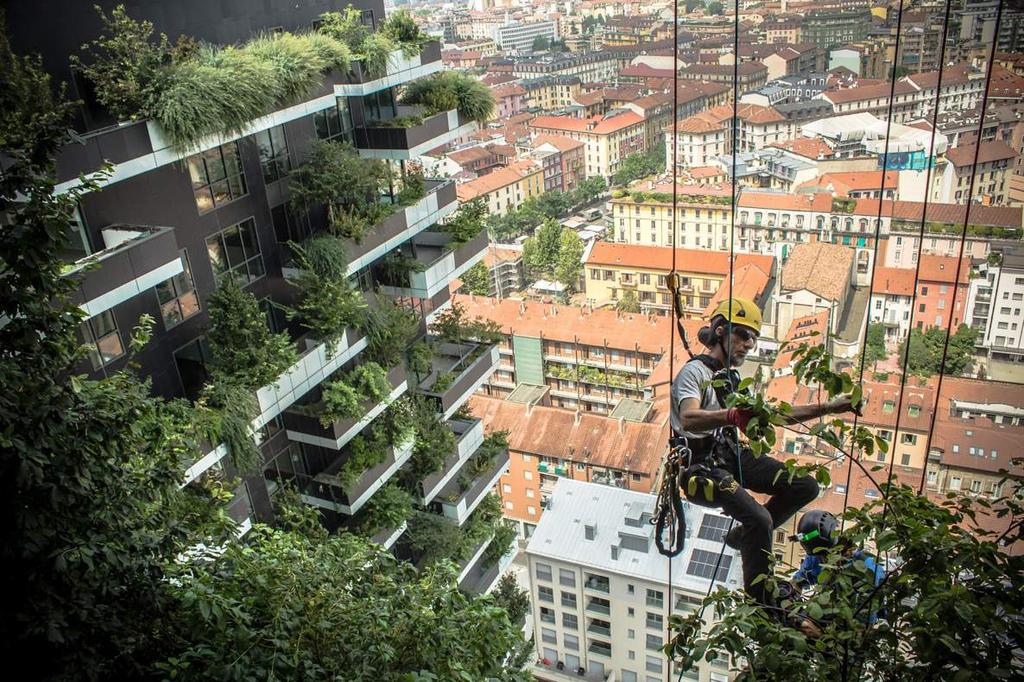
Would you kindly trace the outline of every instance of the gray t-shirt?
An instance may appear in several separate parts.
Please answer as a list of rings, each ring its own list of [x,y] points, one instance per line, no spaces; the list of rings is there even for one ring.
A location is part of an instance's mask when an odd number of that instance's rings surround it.
[[[702,432],[688,432],[683,429],[679,414],[682,401],[689,398],[699,399],[701,408],[710,410],[721,409],[717,397],[711,384],[714,374],[710,368],[699,360],[691,360],[684,365],[673,381],[671,393],[672,397],[671,424],[673,432],[689,438],[702,438],[712,434],[714,429]]]

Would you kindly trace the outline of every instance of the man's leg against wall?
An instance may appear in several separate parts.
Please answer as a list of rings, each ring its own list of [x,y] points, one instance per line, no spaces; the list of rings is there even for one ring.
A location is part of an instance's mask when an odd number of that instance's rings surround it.
[[[758,576],[769,573],[772,542],[772,515],[742,488],[737,488],[735,492],[722,495],[722,510],[743,526],[744,531],[738,547],[741,554],[744,584],[746,590],[757,602],[770,603],[765,593],[763,581],[754,586],[754,581]]]
[[[795,477],[791,482],[784,464],[766,454],[756,458],[749,450],[744,449],[742,460],[743,485],[751,491],[773,495],[763,507],[772,515],[772,528],[778,528],[801,509],[816,498],[819,490],[818,485],[812,476]]]

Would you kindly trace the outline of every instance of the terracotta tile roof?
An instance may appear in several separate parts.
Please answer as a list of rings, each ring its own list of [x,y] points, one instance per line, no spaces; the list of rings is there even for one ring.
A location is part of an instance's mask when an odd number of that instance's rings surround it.
[[[672,270],[672,249],[667,247],[618,244],[599,241],[594,243],[587,262],[588,266],[610,265],[668,272]],[[711,274],[726,277],[730,272],[730,254],[726,252],[676,248],[676,270],[685,273]],[[732,270],[737,273],[741,267],[749,264],[759,269],[766,276],[771,274],[774,264],[774,256],[741,253],[733,255]]]
[[[668,316],[621,313],[611,309],[596,309],[592,311],[572,306],[510,299],[499,300],[489,297],[457,295],[451,299],[464,307],[469,318],[481,317],[495,321],[500,325],[503,333],[570,342],[577,338],[580,344],[603,346],[613,349],[630,350],[638,349],[642,352],[657,354],[666,352],[670,340],[669,333],[675,333]]]
[[[861,191],[880,190],[883,186],[882,170],[864,171],[825,173],[814,180],[802,184],[796,187],[814,187],[831,188],[836,195],[843,197],[848,196],[851,191]],[[898,188],[899,176],[899,171],[886,171],[883,185],[886,190]]]
[[[802,342],[814,346],[824,339],[828,330],[829,312],[825,310],[815,314],[796,318],[792,322],[784,340],[786,348],[779,352],[773,365],[773,369],[780,369],[791,366],[793,359],[793,352]]]
[[[786,121],[785,117],[774,108],[748,103],[742,103],[737,107],[736,114],[738,118],[749,123],[761,124],[782,122]],[[724,121],[733,119],[733,105],[723,104],[708,110],[706,114]]]
[[[493,156],[493,152],[482,146],[478,146],[460,150],[454,151],[447,153],[447,158],[461,165],[463,165],[490,158]]]
[[[876,267],[874,271],[872,288],[873,294],[881,294],[905,296],[912,296],[915,288],[915,268],[900,268]]]
[[[519,95],[525,95],[526,91],[520,84],[508,84],[506,85],[502,85],[493,89],[493,95],[497,98],[509,97]]]
[[[530,121],[529,127],[533,129],[566,130],[564,131],[583,132],[598,135],[611,134],[642,123],[645,119],[631,110],[608,117],[596,116],[589,118],[574,118],[566,116],[539,116]]]
[[[823,92],[822,96],[834,104],[840,104],[877,99],[888,102],[892,86],[887,83],[869,85],[858,85],[854,87]],[[915,87],[903,81],[897,81],[894,92],[896,96],[912,94],[918,91]]]
[[[734,268],[732,283],[731,287],[724,282],[710,299],[709,304],[705,309],[705,317],[708,318],[720,302],[730,296],[745,298],[760,302],[770,280],[770,274],[754,263],[745,263]]]
[[[547,134],[542,134],[534,137],[531,145],[535,148],[543,144],[550,144],[560,151],[563,152],[571,151],[585,146],[584,142],[559,135]]]
[[[997,424],[986,418],[962,419],[940,412],[934,428],[930,448],[940,451],[940,462],[944,465],[958,468],[995,474],[1004,469],[1018,476],[1024,475],[1024,467],[1011,461],[1020,455],[1021,445],[1024,440],[1024,427]],[[981,454],[971,454],[971,448],[981,449]],[[959,452],[952,451],[955,444]]]
[[[987,206],[976,204],[968,206],[960,204],[947,204],[928,202],[927,207],[926,221],[962,225],[969,207],[969,222],[973,224],[1015,228],[1020,228],[1022,224],[1022,207]],[[924,202],[898,201],[858,198],[853,214],[877,218],[881,202],[881,216],[905,221],[920,222],[924,206]]]
[[[790,152],[809,159],[830,158],[834,154],[831,148],[823,141],[819,138],[797,138],[798,139],[772,143],[767,146],[784,149]]]
[[[679,133],[696,134],[716,133],[725,130],[727,126],[724,120],[708,111],[704,111],[684,119],[676,124],[677,129]],[[671,131],[673,126],[669,125],[665,129]]]
[[[919,272],[918,279],[923,282],[953,283],[957,274],[957,257],[927,254],[921,254],[919,258]],[[971,269],[971,258],[964,258],[960,265],[959,284],[965,287],[969,282],[969,277]]]
[[[686,173],[692,178],[696,180],[721,176],[725,174],[724,170],[716,166],[700,166],[686,169]]]
[[[665,69],[656,68],[644,63],[639,63],[622,68],[618,74],[622,77],[637,77],[644,78],[653,77],[672,78],[673,72],[671,68]]]
[[[775,192],[768,192],[749,190],[741,190],[736,204],[740,208],[824,212],[831,212],[832,202],[831,195],[824,193],[792,194]]]
[[[782,269],[782,291],[808,290],[830,301],[840,301],[846,296],[850,281],[850,272],[854,257],[854,250],[841,245],[817,242],[813,243],[799,243],[795,245]]]
[[[957,65],[946,69],[942,72],[942,84],[944,88],[957,85],[962,85],[967,84],[970,80],[969,76],[977,71],[966,65]],[[938,70],[909,75],[903,79],[918,87],[920,89],[928,89],[937,87],[939,78]]]
[[[988,90],[990,98],[1013,99],[1018,101],[1024,97],[1024,77],[1016,74],[1002,67],[994,66],[992,72],[989,82]]]
[[[680,72],[701,75],[712,75],[731,76],[737,71],[740,76],[748,76],[767,72],[767,67],[758,62],[743,62],[734,70],[734,65],[710,64],[695,64],[683,68]]]
[[[598,90],[591,92],[582,92],[576,95],[574,99],[575,103],[582,106],[588,106],[600,103],[604,101],[604,96],[602,91]]]
[[[975,160],[975,153],[977,153],[977,164],[981,164],[1000,160],[1016,158],[1018,152],[1001,140],[994,140],[982,142],[980,149],[976,150],[976,145],[959,145],[948,150],[945,157],[958,168],[971,167]]]
[[[662,458],[667,449],[669,430],[668,419],[663,419],[656,423],[627,422],[588,412],[576,413],[565,409],[532,405],[528,410],[526,405],[475,395],[469,399],[469,405],[475,416],[483,420],[486,433],[503,430],[509,431],[509,449],[519,452],[579,462],[586,461],[595,466],[646,473],[653,484],[657,477]]]
[[[998,382],[947,376],[943,378],[943,390],[942,395],[945,400],[952,400],[982,404],[991,404],[995,403],[1019,407],[1024,407],[1024,384],[1005,382]],[[934,378],[932,382],[938,381]]]
[[[654,93],[636,99],[632,103],[644,110],[651,109],[667,104],[672,105],[672,96],[667,93]],[[669,113],[671,113],[671,106],[669,106]]]
[[[456,190],[459,201],[465,202],[487,194],[495,190],[518,182],[524,177],[541,170],[540,166],[529,160],[516,162],[470,181],[457,185]]]
[[[683,197],[689,196],[694,197],[723,197],[727,198],[731,196],[731,187],[724,184],[704,184],[686,185],[680,184],[675,186],[677,194]],[[656,183],[650,180],[633,182],[629,189],[644,192],[662,194],[672,194],[674,188],[670,182]],[[670,205],[672,201],[664,202],[648,199],[647,203]],[[713,204],[724,209],[728,204]],[[621,201],[625,199],[615,199],[612,201]]]
[[[505,248],[498,244],[492,242],[489,247],[485,252],[484,261],[487,267],[493,267],[496,263],[503,262],[513,262],[522,258],[522,249]]]

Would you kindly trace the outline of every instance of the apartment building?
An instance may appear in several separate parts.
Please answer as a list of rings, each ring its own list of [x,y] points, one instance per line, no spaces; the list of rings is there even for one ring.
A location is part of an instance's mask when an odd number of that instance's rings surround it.
[[[671,296],[667,287],[667,278],[672,269],[672,249],[658,246],[642,246],[596,242],[587,256],[585,272],[585,291],[588,301],[600,306],[618,303],[629,292],[635,293],[642,311],[668,315],[672,307]],[[763,299],[774,272],[774,257],[739,253],[731,260],[729,252],[676,248],[675,253],[676,271],[681,275],[681,295],[684,315],[692,319],[700,320],[721,288],[732,274],[732,294],[758,301]]]
[[[728,241],[730,234],[731,192],[726,185],[677,185],[676,190],[677,212],[674,225],[679,235],[673,235],[673,188],[669,183],[640,182],[627,189],[617,189],[612,192],[610,203],[614,241],[631,245],[669,246],[674,244],[677,237],[679,247],[700,247],[728,249]]]
[[[790,253],[781,270],[779,296],[775,299],[773,319],[778,330],[788,330],[795,319],[816,314],[824,310],[829,312],[829,329],[834,334],[838,333],[845,309],[850,299],[850,289],[853,283],[854,253],[852,249],[839,245],[819,242],[797,244]]]
[[[505,397],[524,384],[534,387],[547,387],[551,406],[587,412],[609,413],[624,398],[643,400],[648,377],[667,348],[672,329],[666,317],[616,312],[610,309],[593,309],[506,299],[501,301],[485,297],[457,295],[453,299],[464,307],[469,318],[479,317],[496,322],[505,336],[499,347],[500,361],[485,390],[488,396]]]
[[[415,382],[401,362],[387,368],[388,398],[362,401],[363,417],[321,423],[323,385],[366,363],[370,323],[344,329],[331,341],[279,313],[277,306],[293,306],[304,293],[291,283],[295,270],[287,243],[327,233],[327,212],[322,205],[301,216],[288,207],[289,174],[305,162],[316,140],[342,140],[393,168],[396,181],[373,198],[385,215],[370,221],[361,240],[336,237],[349,262],[345,273],[372,307],[392,299],[418,319],[418,337],[436,339],[426,325],[448,300],[447,283],[481,258],[488,242],[485,232],[455,249],[444,249],[451,239],[438,225],[458,208],[453,182],[426,176],[419,198],[397,199],[418,149],[442,146],[474,127],[453,109],[403,129],[374,123],[397,116],[394,88],[442,70],[440,44],[433,40],[409,58],[400,47],[390,55],[383,73],[370,75],[360,62],[323,74],[323,82],[297,102],[283,103],[240,128],[173,146],[159,124],[149,119],[113,127],[92,97],[83,97],[83,134],[59,151],[57,192],[67,191],[109,158],[115,170],[100,192],[85,193],[78,202],[77,243],[69,243],[69,269],[83,313],[82,340],[89,350],[79,370],[94,376],[137,368],[160,396],[194,399],[208,378],[210,298],[229,276],[267,310],[267,325],[294,340],[297,361],[252,394],[258,410],[247,424],[256,435],[259,457],[254,474],[238,475],[224,442],[207,443],[184,473],[185,483],[222,472],[224,480],[242,479],[228,510],[244,532],[255,520],[273,520],[272,499],[284,483],[292,483],[331,529],[348,526],[371,498],[412,455],[411,443],[388,443],[378,464],[352,474],[355,438],[374,429],[389,401],[415,391],[436,405],[435,419],[463,437],[443,470],[431,474],[418,503],[463,526],[508,462],[507,453],[496,453],[486,470],[470,475],[464,467],[482,443],[482,423],[450,419],[498,362],[495,345],[440,343],[428,373]],[[168,13],[160,2],[133,2],[130,15],[155,22],[156,31],[222,44],[244,44],[255,30],[310,31],[322,10],[342,10],[350,1],[292,5],[269,3],[247,7],[247,22],[221,21],[226,3],[185,0]],[[93,37],[77,28],[99,25],[91,7],[66,1],[53,9],[66,19],[68,30],[56,35],[49,23],[25,13],[12,17],[11,32],[47,51],[47,64],[68,64],[68,56]],[[475,559],[462,567],[460,582],[466,589],[486,590],[497,577],[497,568],[482,565],[483,542]],[[144,313],[155,320],[152,340],[143,351],[128,357],[128,334]],[[397,250],[420,265],[419,271],[384,281],[381,259]],[[385,18],[383,2],[362,0],[356,3],[369,27]],[[406,524],[380,529],[374,539],[388,548],[398,543]],[[465,490],[450,483],[461,475],[471,481]],[[446,389],[437,381],[442,373],[452,375]],[[70,80],[70,73],[57,71],[59,80]],[[214,12],[217,20],[195,21]]]
[[[577,76],[547,76],[536,78],[531,78],[520,81],[520,85],[526,90],[527,106],[544,111],[549,111],[571,105],[581,89],[581,79]]]
[[[492,120],[503,119],[511,117],[523,112],[526,108],[526,91],[521,85],[513,83],[496,86],[492,91],[497,105],[495,109],[495,113]]]
[[[638,54],[638,48],[614,48],[606,50],[592,51],[524,58],[517,58],[511,68],[511,73],[518,78],[526,79],[542,77],[575,76],[585,83],[611,81],[619,70]]]
[[[800,37],[803,42],[812,43],[818,47],[826,50],[835,46],[864,40],[871,25],[871,14],[867,7],[847,10],[829,9],[812,10],[803,16],[800,28]]]
[[[801,191],[813,190],[826,192],[836,197],[851,198],[883,198],[893,200],[897,199],[900,174],[895,171],[876,171],[826,172],[811,181],[797,185],[796,190]]]
[[[516,522],[521,536],[529,539],[549,502],[554,488],[560,478],[590,482],[645,493],[655,492],[662,460],[667,451],[670,428],[665,410],[653,410],[650,403],[636,402],[631,408],[629,417],[606,416],[590,412],[572,411],[544,405],[545,397],[531,397],[527,403],[513,398],[505,400],[478,395],[468,402],[475,416],[481,419],[487,432],[509,431],[510,469],[502,475],[499,486],[505,517]]]
[[[980,99],[985,75],[969,67],[958,66],[945,69],[941,81],[941,91],[936,92],[940,80],[937,70],[900,78],[893,87],[890,83],[876,83],[826,91],[819,96],[830,102],[837,114],[866,112],[886,119],[890,110],[889,97],[893,94],[891,119],[895,122],[905,123],[929,116],[934,102],[938,99],[940,112],[974,109]]]
[[[802,42],[802,38],[801,21],[797,18],[782,18],[774,20],[762,22],[761,29],[767,42],[772,44],[779,43],[795,44]]]
[[[1019,452],[1024,432],[1024,427],[996,424],[985,418],[959,419],[940,414],[934,427],[929,452],[926,485],[928,491],[940,494],[953,493],[966,493],[981,498],[998,498],[1005,493],[1005,471],[1016,477],[1024,476],[1024,468],[1012,461]],[[988,396],[1001,385],[984,385],[982,389]]]
[[[884,326],[886,345],[891,350],[907,338],[912,324],[913,300],[915,285],[915,269],[901,268],[876,267],[874,270],[869,311],[869,319],[871,323],[879,323]]]
[[[938,181],[940,200],[946,203],[960,203],[977,202],[986,205],[1005,205],[1008,195],[1009,183],[1019,152],[1001,140],[992,140],[976,145],[964,145],[948,149],[946,156],[948,163],[942,176]]]
[[[971,320],[965,313],[968,309],[968,289],[971,273],[971,259],[966,258],[958,264],[956,257],[922,254],[917,268],[892,268],[880,267],[875,269],[869,315],[872,322],[880,322],[886,326],[886,339],[894,344],[904,340],[912,327],[923,330],[935,327],[956,329],[960,324]]]
[[[542,134],[531,138],[529,155],[540,163],[544,169],[544,191],[557,191],[568,192],[574,190],[585,177],[586,146],[585,142],[560,135],[550,135]]]
[[[715,115],[708,110],[689,117],[665,128],[666,157],[669,164],[674,163],[679,167],[707,166],[730,151],[732,131],[730,121]],[[673,141],[676,150],[673,155]]]
[[[601,176],[609,179],[616,171],[623,160],[630,154],[646,152],[646,123],[643,117],[632,111],[616,110],[604,116],[596,116],[589,118],[575,118],[567,116],[539,116],[527,123],[532,134],[547,134],[560,135],[585,143],[586,177]]]
[[[981,333],[978,345],[984,348],[989,358],[996,360],[1019,362],[1024,358],[1024,320],[1021,316],[1024,311],[1024,253],[1010,249],[994,253],[993,262],[981,261],[976,267],[970,279],[970,290],[965,305],[969,313],[968,322]]]
[[[929,202],[926,207],[922,202],[896,201],[884,203],[882,207],[882,233],[889,235],[880,247],[880,264],[889,267],[913,268],[921,253],[951,256],[959,255],[961,248],[961,238],[964,223],[968,222],[968,231],[962,245],[964,257],[975,259],[987,258],[994,244],[1021,239],[1022,209],[1018,207],[997,207],[974,204],[970,206]],[[876,200],[858,200],[856,212],[861,215],[872,214],[879,215]],[[922,216],[925,224],[924,237],[920,236]]]
[[[456,190],[459,202],[464,203],[480,198],[484,200],[493,215],[503,215],[517,208],[525,201],[544,192],[544,183],[543,168],[540,164],[530,160],[522,160],[494,170],[480,177],[457,185]]]
[[[492,243],[485,254],[483,262],[489,273],[489,287],[488,296],[503,299],[521,290],[525,284],[525,279],[522,255],[522,248],[496,243]]]
[[[669,617],[693,613],[712,584],[728,589],[742,589],[739,556],[728,548],[715,571],[729,519],[710,510],[684,503],[687,527],[692,529],[682,554],[670,560],[659,554],[654,544],[652,518],[655,499],[653,495],[562,478],[555,485],[549,503],[526,550],[531,586],[532,613],[538,661],[532,672],[540,680],[560,681],[571,679],[658,682],[678,679],[679,673],[661,650],[669,633]],[[683,674],[684,681],[725,682],[733,678],[726,661],[702,662],[697,669]],[[705,618],[713,624],[714,614],[707,612]],[[669,583],[669,560],[673,567]]]
[[[535,40],[541,38],[550,41],[555,39],[557,34],[555,22],[542,20],[525,22],[516,21],[494,26],[491,36],[498,47],[505,52],[521,52],[530,50]]]
[[[707,81],[728,84],[732,86],[736,81],[740,92],[757,89],[766,84],[768,80],[768,68],[760,62],[747,62],[735,67],[731,64],[718,64],[694,63],[679,70],[678,77],[687,80]]]

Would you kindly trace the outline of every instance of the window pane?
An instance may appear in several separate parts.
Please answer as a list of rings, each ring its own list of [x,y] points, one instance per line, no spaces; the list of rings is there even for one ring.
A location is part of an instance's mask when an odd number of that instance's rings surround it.
[[[248,263],[248,267],[249,281],[254,281],[265,274],[265,268],[261,256],[257,256]]]
[[[121,343],[119,335],[116,330],[98,340],[97,347],[103,363],[106,364],[121,356],[124,352]]]
[[[90,320],[92,332],[96,340],[116,330],[116,325],[111,311],[107,310],[94,317]]]
[[[208,257],[216,275],[220,275],[227,271],[228,267],[221,238],[219,235],[209,238],[207,242]]]
[[[227,181],[229,190],[231,194],[231,198],[238,198],[246,194],[246,188],[243,175],[235,175],[229,177]]]
[[[209,188],[205,188],[195,192],[195,194],[197,207],[200,213],[206,212],[214,208],[213,194]]]
[[[228,266],[232,268],[242,263],[246,260],[240,226],[234,226],[224,231],[223,235],[223,239]]]
[[[226,175],[225,165],[221,153],[221,149],[218,147],[203,153],[203,157],[206,162],[206,166],[209,182],[215,182],[223,179]]]
[[[250,219],[238,225],[238,230],[243,248],[244,248],[245,258],[250,258],[260,253],[256,238],[254,221]]]
[[[228,181],[223,181],[217,182],[210,186],[214,199],[214,204],[218,205],[229,202],[231,198],[231,192]]]
[[[202,159],[197,157],[190,157],[187,162],[192,183],[193,189],[198,189],[208,184],[208,179],[204,164]]]

